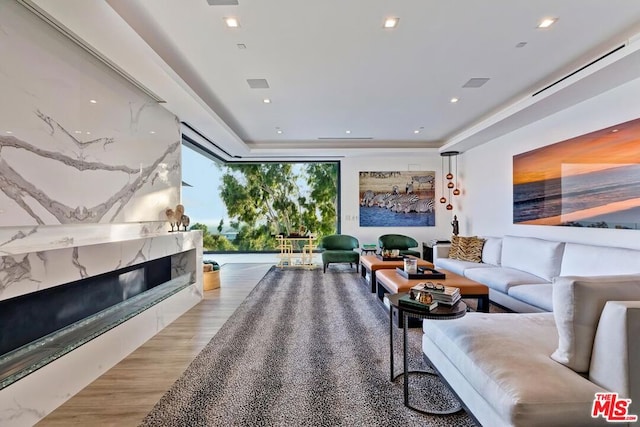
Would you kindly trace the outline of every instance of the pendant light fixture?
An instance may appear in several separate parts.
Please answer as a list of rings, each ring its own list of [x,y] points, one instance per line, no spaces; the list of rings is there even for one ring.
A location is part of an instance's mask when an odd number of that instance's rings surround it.
[[[442,191],[441,193],[442,195],[439,201],[443,204],[447,202],[447,200],[445,196],[444,195],[444,178],[442,181]],[[444,158],[443,156],[441,160],[442,166],[441,170],[443,171],[444,174]]]
[[[444,157],[447,157],[448,167],[448,173],[444,177],[442,181],[442,196],[440,199],[441,204],[447,203],[447,199],[444,194],[444,184],[445,178],[448,182],[447,187],[449,190],[449,202],[446,206],[446,210],[452,210],[453,208],[451,201],[452,194],[457,196],[461,193],[458,187],[458,183],[457,176],[458,172],[457,161],[457,157],[460,153],[457,151],[447,151],[440,153],[442,158],[442,172],[444,175]],[[451,158],[455,156],[455,176],[452,172],[452,163]],[[454,182],[454,177],[455,179],[455,185]]]

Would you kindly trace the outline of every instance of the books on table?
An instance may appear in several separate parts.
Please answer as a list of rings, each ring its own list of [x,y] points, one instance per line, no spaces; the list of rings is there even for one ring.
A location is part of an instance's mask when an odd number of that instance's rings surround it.
[[[409,295],[404,295],[399,298],[399,305],[409,307],[415,308],[427,311],[430,311],[438,307],[438,302],[434,300],[430,303],[425,303],[420,301],[416,299],[411,299]]]
[[[425,286],[425,283],[420,283],[415,286],[411,288],[414,292],[426,292],[430,293],[434,301],[436,301],[441,304],[449,306],[452,306],[458,302],[461,298],[460,289],[456,287],[444,286],[444,289],[437,289]]]

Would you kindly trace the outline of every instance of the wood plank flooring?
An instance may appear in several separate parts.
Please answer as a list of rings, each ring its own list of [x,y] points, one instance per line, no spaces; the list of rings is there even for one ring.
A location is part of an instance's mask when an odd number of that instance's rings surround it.
[[[233,313],[273,264],[258,263],[254,264],[224,264],[221,269],[221,288],[205,292],[204,300],[194,307],[107,372],[42,420],[38,426],[137,426],[140,422]]]

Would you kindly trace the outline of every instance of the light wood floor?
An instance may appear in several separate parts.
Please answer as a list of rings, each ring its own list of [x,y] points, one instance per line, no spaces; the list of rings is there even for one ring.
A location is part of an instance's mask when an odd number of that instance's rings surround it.
[[[205,292],[205,299],[175,321],[158,334],[41,421],[38,426],[137,426],[202,349],[217,332],[273,264],[224,264],[221,270],[221,288]]]

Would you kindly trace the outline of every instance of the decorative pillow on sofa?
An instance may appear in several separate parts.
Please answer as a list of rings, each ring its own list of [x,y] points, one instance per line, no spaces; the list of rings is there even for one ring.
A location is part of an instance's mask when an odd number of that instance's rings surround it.
[[[457,236],[453,235],[451,239],[451,245],[449,253],[449,258],[472,262],[479,263],[482,261],[482,251],[485,240],[475,236],[467,237]]]
[[[591,356],[597,327],[601,313],[607,301],[640,301],[640,275],[615,275],[613,276],[597,276],[589,277],[569,276],[557,278],[553,284],[553,311],[559,338],[558,347],[550,357],[577,372],[589,372]]]

